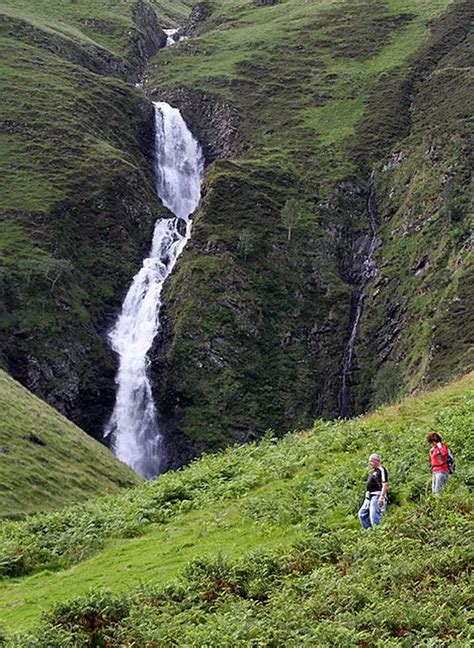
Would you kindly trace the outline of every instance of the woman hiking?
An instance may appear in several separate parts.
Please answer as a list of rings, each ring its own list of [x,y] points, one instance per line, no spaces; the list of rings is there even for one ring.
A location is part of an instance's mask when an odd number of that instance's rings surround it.
[[[430,458],[432,469],[432,491],[434,495],[438,495],[443,492],[449,475],[448,458],[449,452],[447,447],[443,442],[442,437],[436,432],[432,431],[427,434],[426,441],[432,445],[430,452]]]

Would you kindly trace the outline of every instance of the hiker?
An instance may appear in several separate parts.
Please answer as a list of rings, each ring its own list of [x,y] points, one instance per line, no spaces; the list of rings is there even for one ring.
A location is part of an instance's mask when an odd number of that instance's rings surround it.
[[[427,434],[426,441],[432,445],[430,452],[430,458],[432,469],[432,493],[435,495],[440,495],[444,490],[449,474],[448,458],[449,454],[448,448],[443,442],[442,437],[436,432],[432,431]]]
[[[368,529],[381,524],[381,518],[385,511],[387,501],[388,475],[387,471],[381,464],[381,458],[379,454],[374,453],[369,456],[369,463],[371,470],[367,479],[365,500],[359,511],[358,516],[361,524],[364,529]]]

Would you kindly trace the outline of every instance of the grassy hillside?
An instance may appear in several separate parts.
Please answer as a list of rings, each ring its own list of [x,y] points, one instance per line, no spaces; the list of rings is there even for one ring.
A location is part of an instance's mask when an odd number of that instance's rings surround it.
[[[41,511],[55,510],[72,503],[86,500],[101,493],[116,493],[123,487],[137,484],[140,480],[135,473],[119,461],[106,449],[46,404],[34,396],[5,373],[0,370],[0,488],[3,494],[0,518],[21,517]]]
[[[9,631],[23,631],[37,624],[40,614],[56,604],[41,626],[17,637],[10,645],[53,646],[237,645],[248,646],[351,646],[468,645],[471,638],[468,617],[468,564],[472,556],[468,540],[471,501],[474,374],[462,380],[350,421],[316,422],[311,430],[293,433],[280,440],[268,437],[258,445],[251,444],[202,458],[180,472],[170,473],[121,495],[99,499],[53,514],[34,516],[22,523],[4,523],[0,529],[2,552],[0,564],[4,578],[0,586],[0,616]],[[360,530],[356,515],[363,498],[367,455],[379,450],[390,475],[390,504],[381,528],[372,533]],[[456,454],[458,470],[449,480],[445,497],[435,500],[430,493],[430,473],[425,435],[432,427],[439,431]]]
[[[95,2],[91,0],[81,0],[81,2],[72,2],[66,0],[50,3],[45,0],[32,0],[26,5],[18,0],[2,0],[0,7],[4,20],[9,18],[27,22],[45,32],[54,33],[84,43],[95,44],[125,58],[134,56],[129,30],[138,29],[133,19],[133,11],[140,3],[135,0],[124,0],[116,2]],[[177,26],[186,18],[193,3],[189,0],[152,0],[149,4],[155,11],[163,27]]]
[[[183,255],[168,286],[163,357],[156,357],[157,375],[166,376],[156,390],[168,409],[172,439],[180,431],[197,446],[215,447],[260,436],[269,426],[280,432],[338,412],[342,359],[353,321],[357,283],[363,264],[361,252],[370,232],[367,210],[369,173],[374,172],[372,196],[378,206],[377,224],[376,279],[369,288],[350,374],[351,406],[356,413],[428,383],[436,383],[473,368],[472,333],[468,292],[472,253],[468,235],[472,227],[469,170],[470,86],[469,47],[470,4],[459,0],[301,2],[293,0],[271,3],[237,1],[207,4],[213,11],[195,38],[158,53],[148,68],[147,90],[176,104],[205,141],[219,119],[212,111],[197,111],[198,97],[206,96],[205,107],[225,104],[234,120],[222,117],[222,130],[233,132],[233,147],[208,170],[205,195],[196,219],[192,242]],[[304,201],[306,209],[289,241],[280,213],[288,197]],[[242,236],[249,242],[248,253],[242,254]]]

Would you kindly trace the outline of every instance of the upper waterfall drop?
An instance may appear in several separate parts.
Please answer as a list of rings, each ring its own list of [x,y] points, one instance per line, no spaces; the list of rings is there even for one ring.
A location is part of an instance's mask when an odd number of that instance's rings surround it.
[[[177,218],[159,219],[155,225],[151,250],[140,270],[135,276],[124,300],[120,315],[109,335],[110,346],[119,356],[119,368],[116,378],[117,390],[115,408],[105,430],[105,436],[112,435],[112,449],[119,458],[144,477],[151,478],[159,474],[161,438],[148,370],[149,364],[148,353],[160,326],[161,295],[164,283],[171,272],[191,233],[191,216],[199,202],[204,163],[201,147],[192,135],[178,110],[162,102],[155,102],[155,165],[156,191],[162,202]]]

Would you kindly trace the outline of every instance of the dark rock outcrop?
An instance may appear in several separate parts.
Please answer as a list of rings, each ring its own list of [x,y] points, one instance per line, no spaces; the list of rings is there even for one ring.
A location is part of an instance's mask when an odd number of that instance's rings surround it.
[[[185,88],[159,89],[154,90],[150,93],[153,99],[166,102],[179,109],[190,129],[199,141],[202,147],[207,164],[219,159],[232,158],[237,157],[245,151],[246,145],[242,139],[242,135],[239,129],[240,119],[238,112],[230,103],[216,96]]]
[[[135,73],[141,73],[150,58],[160,49],[166,46],[167,37],[161,26],[155,13],[151,6],[142,0],[140,0],[133,6],[133,19],[137,29],[133,30],[129,33],[129,38],[135,53],[138,63]]]
[[[189,16],[182,28],[179,31],[180,38],[184,36],[190,38],[198,35],[202,24],[209,18],[212,12],[212,7],[209,2],[200,2],[193,7]]]

